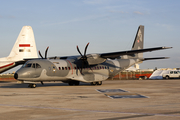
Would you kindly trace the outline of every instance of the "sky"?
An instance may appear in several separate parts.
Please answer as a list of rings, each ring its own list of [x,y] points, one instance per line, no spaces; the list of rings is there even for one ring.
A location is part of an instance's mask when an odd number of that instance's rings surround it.
[[[76,48],[77,44],[83,53],[85,45],[89,42],[87,53],[105,53],[119,51],[130,50],[132,46],[139,25],[145,25],[144,39],[144,48],[158,47],[163,46],[174,47],[171,49],[151,52],[149,53],[144,53],[144,57],[169,57],[171,59],[161,60],[146,61],[139,65],[141,69],[154,68],[180,68],[180,35],[179,31],[180,25],[180,0],[0,0],[0,42],[1,40],[0,48],[1,50],[0,57],[4,57],[8,56],[19,34],[22,27],[27,25],[33,28],[37,49],[43,53],[48,45],[49,46],[48,57],[57,56],[63,56],[78,55]],[[19,69],[16,68],[12,70]]]

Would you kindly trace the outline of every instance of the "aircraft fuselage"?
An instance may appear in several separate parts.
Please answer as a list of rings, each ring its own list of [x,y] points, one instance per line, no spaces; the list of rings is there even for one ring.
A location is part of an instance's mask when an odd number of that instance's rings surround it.
[[[115,76],[118,73],[123,70],[124,70],[130,66],[131,66],[137,62],[139,62],[139,59],[120,59],[112,60],[110,59],[100,64],[94,65],[82,66],[81,64],[75,63],[75,59],[68,59],[64,60],[58,59],[52,59],[50,60],[46,59],[42,60],[32,60],[27,62],[21,69],[17,71],[15,77],[17,80],[24,81],[32,81],[36,82],[47,81],[58,81],[69,82],[69,80],[75,80],[83,82],[90,82],[106,80],[107,78]]]

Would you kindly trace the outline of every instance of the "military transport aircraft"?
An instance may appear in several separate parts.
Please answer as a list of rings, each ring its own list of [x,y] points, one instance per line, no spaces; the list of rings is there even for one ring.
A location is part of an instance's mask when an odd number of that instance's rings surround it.
[[[23,27],[13,47],[8,57],[0,58],[0,73],[1,73],[10,69],[18,65],[23,64],[28,60],[24,60],[27,59],[38,58],[36,46],[34,36],[33,31],[31,26],[23,26]]]
[[[167,49],[172,47],[159,47],[143,49],[144,35],[144,26],[140,25],[138,29],[133,45],[131,50],[125,51],[97,54],[86,54],[87,48],[89,44],[89,43],[85,46],[84,54],[82,54],[77,45],[77,51],[78,51],[80,55],[78,56],[53,57],[51,57],[47,58],[47,53],[48,47],[45,52],[45,57],[43,57],[39,50],[39,53],[42,59],[30,60],[27,62],[15,73],[14,78],[22,82],[23,83],[27,83],[30,85],[27,87],[35,88],[36,86],[36,82],[41,82],[43,85],[43,82],[52,81],[61,81],[70,85],[79,85],[80,82],[90,83],[93,85],[101,85],[103,81],[110,77],[114,76],[120,72],[137,63],[141,63],[141,62],[146,60],[161,59],[166,59],[166,57],[148,58],[143,58],[143,52],[149,52],[157,50]]]

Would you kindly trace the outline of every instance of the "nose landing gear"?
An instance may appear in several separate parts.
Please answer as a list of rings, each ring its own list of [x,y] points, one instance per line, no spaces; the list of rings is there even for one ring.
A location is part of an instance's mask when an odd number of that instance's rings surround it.
[[[28,87],[31,88],[36,88],[36,84],[29,84]]]

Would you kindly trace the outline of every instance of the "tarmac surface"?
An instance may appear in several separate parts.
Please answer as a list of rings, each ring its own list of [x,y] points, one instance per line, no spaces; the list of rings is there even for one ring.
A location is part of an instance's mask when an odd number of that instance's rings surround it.
[[[180,80],[176,79],[176,80],[170,79],[172,80],[112,80],[104,81],[101,86],[92,86],[89,84],[81,84],[78,86],[69,86],[65,83],[57,82],[45,83],[45,85],[37,84],[37,88],[28,88],[28,84],[21,84],[14,82],[0,82],[0,120],[61,120],[86,120],[118,120],[122,119],[141,120],[180,120]],[[145,96],[138,98],[136,96]],[[127,97],[132,95],[132,98]]]

